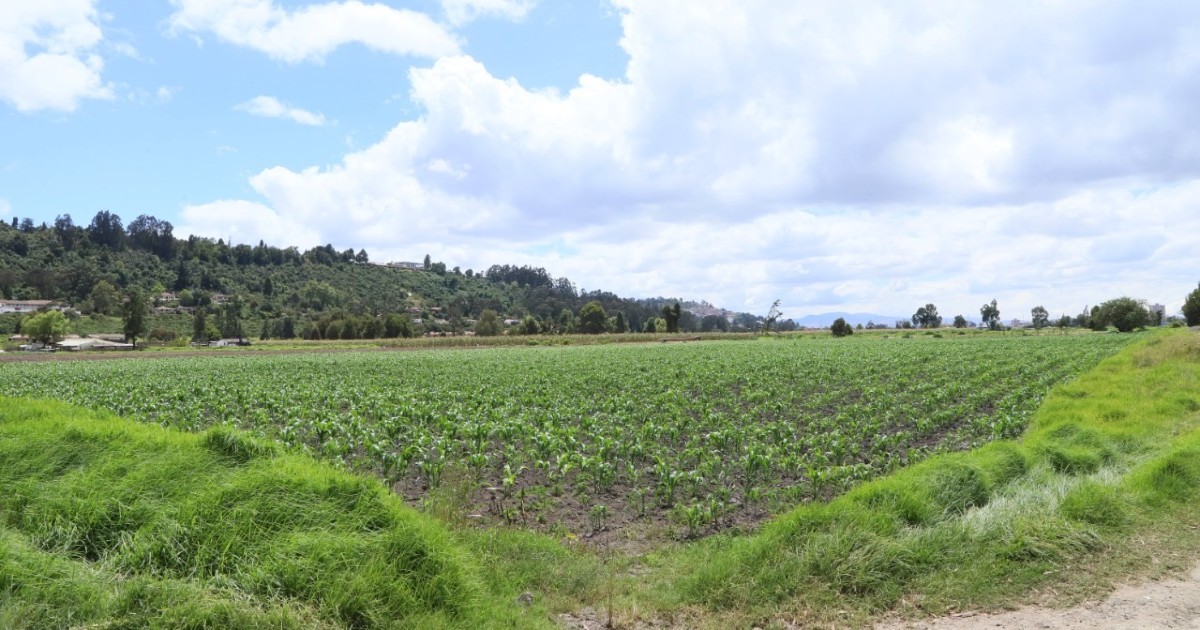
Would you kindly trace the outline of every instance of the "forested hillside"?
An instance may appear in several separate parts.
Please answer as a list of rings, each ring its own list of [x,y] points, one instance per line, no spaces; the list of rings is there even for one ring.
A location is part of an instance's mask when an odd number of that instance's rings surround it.
[[[192,236],[176,238],[171,224],[143,214],[125,225],[119,216],[102,210],[85,226],[76,224],[69,215],[61,215],[53,225],[36,225],[29,218],[0,224],[0,297],[12,300],[52,300],[64,302],[95,321],[118,314],[126,293],[136,289],[159,307],[179,307],[179,318],[196,319],[197,334],[207,329],[211,334],[284,337],[355,338],[466,331],[487,311],[494,311],[501,319],[520,320],[518,327],[525,334],[575,332],[582,307],[595,300],[604,309],[604,328],[620,332],[663,327],[664,307],[673,307],[675,299],[633,300],[603,291],[580,291],[569,279],[552,277],[544,268],[496,264],[484,271],[452,267],[425,257],[414,269],[392,267],[371,260],[366,250],[338,250],[331,244],[300,251],[297,247],[280,248],[260,242],[254,246]],[[751,328],[757,325],[755,315],[700,318],[683,309],[671,323],[680,330]],[[18,320],[11,315],[0,320],[0,332],[15,331]],[[85,323],[76,329],[95,329]]]

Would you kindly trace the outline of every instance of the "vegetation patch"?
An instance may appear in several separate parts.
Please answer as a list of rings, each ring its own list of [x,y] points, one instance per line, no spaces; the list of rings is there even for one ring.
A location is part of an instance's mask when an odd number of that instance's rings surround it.
[[[61,627],[103,624],[122,627],[478,627],[540,625],[538,616],[496,596],[476,565],[442,526],[406,507],[377,482],[338,471],[223,428],[193,436],[53,403],[3,399],[0,408],[0,513],[0,625],[7,627]]]
[[[1069,381],[1138,337],[1090,334],[1081,335],[925,337],[903,340],[865,334],[843,339],[780,337],[752,341],[581,347],[487,349],[473,352],[359,353],[167,358],[141,361],[51,362],[6,365],[0,394],[53,397],[191,431],[233,426],[384,479],[415,506],[433,499],[452,474],[463,488],[462,511],[498,523],[620,545],[631,531],[635,537],[690,539],[720,531],[746,531],[765,518],[805,502],[822,500],[939,452],[962,450],[1019,434],[1051,386]],[[949,469],[925,481],[919,508],[906,500],[895,508],[921,522],[985,505],[992,487],[1023,473],[1028,465],[1023,450],[988,450],[987,461]],[[223,429],[206,435],[204,446],[233,462],[246,464],[271,453],[261,443]],[[1064,436],[1046,449],[1061,456],[1061,467],[1093,472],[1109,456],[1083,437]]]

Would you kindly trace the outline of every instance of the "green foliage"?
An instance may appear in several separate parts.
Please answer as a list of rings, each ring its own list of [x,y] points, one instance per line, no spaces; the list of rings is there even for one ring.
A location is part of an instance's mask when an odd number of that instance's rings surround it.
[[[62,312],[55,310],[49,310],[26,317],[21,323],[20,328],[21,332],[35,341],[48,345],[58,342],[64,337],[67,331],[68,323],[67,319]]]
[[[1047,326],[1049,322],[1049,312],[1041,305],[1034,307],[1031,311],[1031,316],[1033,325],[1035,329],[1040,329]]]
[[[648,497],[646,516],[659,519],[702,502],[709,515],[694,524],[703,532],[729,527],[729,515],[751,514],[833,495],[936,452],[1019,434],[1049,387],[1073,377],[1132,340],[1131,336],[1053,336],[1010,338],[973,336],[950,339],[918,338],[901,343],[873,336],[851,344],[822,337],[799,343],[710,342],[682,344],[580,346],[548,353],[514,348],[471,352],[355,353],[186,358],[53,364],[56,396],[162,424],[194,429],[235,424],[279,441],[420,489],[436,484],[448,462],[461,462],[478,482],[501,489],[511,473],[531,488],[558,485],[612,508]],[[0,393],[45,395],[47,363],[6,365]],[[568,496],[543,498],[546,508],[575,506]],[[324,334],[343,336],[342,320],[333,320]],[[996,462],[996,471],[1024,463]]]
[[[585,334],[598,334],[606,331],[606,324],[607,316],[603,306],[597,301],[591,301],[583,306],[578,315],[577,327],[579,331]]]
[[[1093,317],[1099,326],[1112,326],[1121,332],[1128,332],[1148,326],[1150,322],[1150,315],[1144,305],[1130,297],[1121,297],[1102,303]]]
[[[95,285],[90,295],[93,311],[106,315],[112,314],[112,310],[118,306],[120,297],[115,287],[106,280],[100,280]]]
[[[0,406],[0,481],[7,490],[0,500],[0,593],[0,619],[16,605],[31,626],[360,628],[365,627],[513,627],[539,623],[507,597],[499,598],[478,577],[480,572],[440,526],[409,508],[377,482],[343,473],[224,428],[200,435],[182,434],[59,405],[6,400]]]
[[[834,337],[845,337],[853,334],[853,327],[846,322],[844,318],[838,317],[833,323],[831,327],[831,332]]]
[[[1023,596],[1050,581],[1063,566],[1092,565],[1091,554],[1119,543],[1131,527],[1171,521],[1171,513],[1193,512],[1190,505],[1200,494],[1200,436],[1188,405],[1175,400],[1200,374],[1200,365],[1189,358],[1200,352],[1200,340],[1179,334],[1127,350],[1049,397],[1021,441],[994,443],[967,453],[938,456],[883,479],[869,482],[830,503],[803,505],[769,523],[759,535],[702,547],[687,555],[671,570],[683,576],[683,603],[743,612],[834,606],[839,610],[882,610],[914,598],[925,609],[989,606]],[[1093,470],[1053,465],[1061,452],[1088,453]],[[1129,409],[1128,414],[1114,414],[1112,409]]]
[[[911,319],[912,323],[916,326],[923,328],[933,328],[940,327],[942,323],[942,318],[938,313],[937,307],[931,303],[917,309]]]
[[[990,304],[984,304],[980,310],[982,322],[987,326],[989,330],[995,330],[999,328],[1000,316],[1000,312],[997,305],[997,301],[993,299]]]
[[[503,323],[495,310],[485,309],[482,313],[474,328],[475,334],[479,336],[496,336],[502,334],[503,330]]]
[[[141,290],[135,288],[126,293],[122,307],[122,329],[126,339],[136,346],[137,338],[145,334],[148,328],[149,303]]]
[[[955,316],[953,323],[954,328],[962,329],[968,327],[968,322],[965,317],[960,314]]]
[[[1182,311],[1188,326],[1200,326],[1200,285],[1198,288],[1189,293],[1186,297],[1182,307]]]

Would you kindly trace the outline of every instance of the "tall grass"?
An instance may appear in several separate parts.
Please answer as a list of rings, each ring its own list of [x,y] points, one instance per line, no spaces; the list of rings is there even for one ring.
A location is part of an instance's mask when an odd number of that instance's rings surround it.
[[[0,627],[34,628],[83,626],[198,628],[255,627],[538,627],[545,618],[493,593],[477,565],[441,524],[402,505],[377,481],[347,474],[221,428],[199,435],[184,434],[59,404],[0,399],[0,534]]]

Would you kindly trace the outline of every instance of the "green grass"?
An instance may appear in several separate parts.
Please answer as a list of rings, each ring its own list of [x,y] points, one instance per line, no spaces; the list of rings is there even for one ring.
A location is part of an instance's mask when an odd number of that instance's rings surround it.
[[[787,611],[816,620],[864,620],[886,610],[899,609],[913,615],[1009,605],[1050,582],[1065,580],[1061,572],[1071,566],[1128,545],[1136,532],[1153,531],[1182,517],[1190,528],[1177,532],[1194,549],[1198,515],[1183,516],[1200,493],[1200,418],[1195,398],[1200,390],[1200,340],[1192,333],[1158,335],[1109,359],[1076,381],[1051,391],[1022,440],[994,443],[971,452],[940,456],[858,488],[831,503],[805,505],[775,520],[754,537],[712,540],[683,551],[671,573],[682,576],[677,586],[654,604],[669,609],[688,606],[715,611],[713,619],[757,622]]]
[[[645,556],[582,554],[554,539],[502,528],[470,527],[451,483],[430,504],[435,517],[407,509],[376,480],[340,471],[225,427],[190,435],[55,403],[0,398],[0,593],[0,627],[536,627],[550,625],[550,614],[589,606],[605,616],[610,607],[619,624],[645,618],[690,627],[868,624],[889,610],[910,618],[959,610],[994,609],[1029,601],[1068,603],[1097,594],[1131,575],[1189,567],[1200,552],[1200,516],[1194,508],[1200,482],[1200,336],[1185,331],[1155,334],[1111,357],[1078,379],[1050,391],[1022,438],[933,458],[854,488],[831,502],[810,502],[775,518],[754,535],[716,536],[692,544],[668,544]],[[526,590],[536,598],[528,609],[514,602]]]
[[[344,473],[221,428],[193,436],[58,404],[0,399],[0,562],[0,627],[33,628],[107,624],[113,627],[213,628],[236,627],[537,627],[546,619],[542,608],[522,609],[510,592],[520,586],[481,569],[476,558],[443,525],[402,505],[375,480]],[[534,544],[517,536],[493,545],[500,551]],[[542,566],[567,552],[543,549]]]

